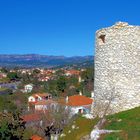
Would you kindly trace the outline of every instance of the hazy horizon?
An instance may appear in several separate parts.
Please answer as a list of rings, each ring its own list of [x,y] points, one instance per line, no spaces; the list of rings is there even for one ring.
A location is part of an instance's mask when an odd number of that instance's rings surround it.
[[[47,56],[51,56],[64,57],[82,57],[93,56],[95,55],[73,55],[69,56],[61,55],[55,55],[51,54],[53,55],[43,54],[39,54],[31,53],[19,54],[21,53],[17,54],[16,53],[14,54],[15,53],[11,54],[1,54],[0,52],[0,55],[22,55],[20,56],[29,55],[34,55]]]

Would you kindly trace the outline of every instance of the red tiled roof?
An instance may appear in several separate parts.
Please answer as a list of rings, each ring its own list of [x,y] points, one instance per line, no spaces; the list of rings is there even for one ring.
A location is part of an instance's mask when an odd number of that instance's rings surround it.
[[[29,105],[33,105],[38,101],[32,102],[34,101],[30,101],[29,104]]]
[[[49,100],[44,100],[36,102],[35,105],[45,105],[53,103],[57,103],[55,101],[48,99]]]
[[[36,98],[38,96],[43,97],[45,97],[51,94],[45,93],[37,93],[32,95],[30,95]]]
[[[40,120],[40,116],[37,114],[30,114],[22,116],[22,119],[26,122],[36,121]]]
[[[80,71],[76,70],[70,70],[65,73],[69,73],[73,75],[79,75],[80,73]]]
[[[43,138],[37,135],[33,135],[31,138],[31,140],[43,140]]]
[[[93,100],[85,96],[77,95],[73,95],[75,96],[70,96],[68,99],[68,105],[73,106],[79,106],[92,104],[92,102]]]
[[[92,99],[85,96],[79,95],[75,95],[73,96],[69,96],[68,99],[68,103],[66,103],[66,99],[62,101],[61,99],[60,103],[63,104],[70,106],[81,106],[93,104],[92,103],[93,100]]]

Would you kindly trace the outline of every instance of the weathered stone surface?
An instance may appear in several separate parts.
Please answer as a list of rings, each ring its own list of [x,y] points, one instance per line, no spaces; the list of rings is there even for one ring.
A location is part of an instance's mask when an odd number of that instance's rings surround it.
[[[111,96],[111,90],[114,89],[114,95],[120,95],[115,97],[110,107],[114,108],[114,112],[117,112],[140,106],[140,26],[132,26],[127,23],[121,22],[119,22],[114,25],[108,28],[101,29],[96,32],[96,42],[95,63],[95,80],[94,85],[95,101],[97,102],[107,100],[103,97],[106,95]]]

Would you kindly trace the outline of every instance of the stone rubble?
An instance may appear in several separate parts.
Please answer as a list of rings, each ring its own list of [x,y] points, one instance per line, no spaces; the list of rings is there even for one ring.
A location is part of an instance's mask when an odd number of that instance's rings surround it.
[[[103,130],[95,129],[91,132],[90,137],[90,139],[88,140],[98,140],[99,139],[101,134],[105,134],[115,132],[115,133],[118,132],[122,132],[119,130]]]
[[[84,117],[88,119],[94,119],[95,117],[91,114],[85,114],[81,116]]]

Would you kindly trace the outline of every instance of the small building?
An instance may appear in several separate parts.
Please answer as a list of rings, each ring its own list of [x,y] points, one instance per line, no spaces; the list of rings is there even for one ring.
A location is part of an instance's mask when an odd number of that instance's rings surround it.
[[[28,84],[24,86],[24,92],[28,93],[32,92],[33,88],[33,84]]]
[[[79,76],[80,72],[81,71],[75,70],[69,70],[65,71],[65,73],[66,76],[70,76],[74,75]]]
[[[43,138],[37,135],[33,135],[31,138],[31,140],[45,140]]]
[[[0,79],[8,77],[7,76],[7,74],[3,73],[0,72]]]
[[[41,116],[40,115],[36,113],[37,114],[33,113],[35,114],[27,114],[21,117],[22,118],[24,122],[26,122],[25,126],[26,124],[26,128],[28,126],[40,125],[41,123]]]
[[[66,108],[70,109],[70,110],[73,115],[79,113],[86,113],[84,114],[90,113],[92,105],[93,99],[90,98],[82,95],[75,95],[73,96],[69,96],[69,97],[67,96],[65,100],[60,100],[59,103],[62,104],[66,106]]]
[[[52,98],[52,95],[47,93],[37,93],[39,94],[34,94],[28,97],[28,103],[29,107],[28,105],[28,110],[32,109],[35,110],[46,110],[48,105],[50,102]]]
[[[38,80],[44,82],[45,80],[45,82],[51,79],[49,76],[45,76],[47,77],[38,78],[40,79]]]
[[[48,110],[52,108],[55,108],[56,106],[56,102],[50,99],[46,100],[44,100],[36,102],[35,105],[35,111],[39,111],[42,110],[43,111]]]
[[[47,93],[36,93],[38,94],[34,94],[28,97],[28,101],[29,103],[32,102],[33,103],[34,101],[34,103],[39,101],[51,99],[52,97],[52,95]]]

